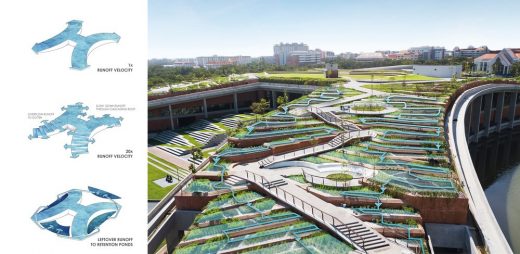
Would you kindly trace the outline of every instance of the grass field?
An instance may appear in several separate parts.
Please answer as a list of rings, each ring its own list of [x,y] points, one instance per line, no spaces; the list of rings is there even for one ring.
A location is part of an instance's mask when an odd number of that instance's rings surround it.
[[[163,188],[154,183],[153,181],[164,177],[168,174],[158,169],[152,165],[148,164],[148,200],[161,200],[175,185],[176,184]]]
[[[373,75],[373,80],[378,81],[401,81],[405,80],[412,81],[421,81],[438,80],[439,78],[432,77],[414,74],[409,74],[407,75],[397,75],[393,76],[389,75]],[[372,75],[363,74],[359,75],[358,74],[354,75],[349,74],[345,74],[343,77],[352,78],[350,79],[359,80],[372,80]]]
[[[287,73],[269,73],[269,75],[265,75],[262,73],[260,73],[256,74],[260,77],[272,77],[291,78],[306,78],[323,79],[325,80],[326,79],[323,73],[303,73],[293,72],[289,72]]]

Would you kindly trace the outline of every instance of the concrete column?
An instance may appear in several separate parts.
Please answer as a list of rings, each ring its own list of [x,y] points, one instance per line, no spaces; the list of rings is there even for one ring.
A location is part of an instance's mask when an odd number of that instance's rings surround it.
[[[501,129],[502,119],[503,110],[505,93],[503,92],[499,92],[501,93],[497,93],[498,98],[497,100],[497,104],[495,110],[495,120],[496,132],[500,132]]]
[[[482,100],[482,96],[481,96],[477,98],[472,102],[472,113],[470,125],[470,132],[473,132],[473,137],[472,141],[477,142],[478,142],[478,136],[480,120],[480,116]]]
[[[484,134],[486,138],[489,134],[490,123],[491,115],[492,103],[494,94],[492,93],[490,94],[488,94],[484,95],[485,104],[484,113]]]
[[[465,130],[466,139],[469,143],[470,128],[472,108],[471,106],[466,110],[465,115],[465,120],[464,122]]]
[[[208,118],[207,103],[206,98],[204,98],[203,101],[203,107],[204,117],[207,118]]]
[[[273,103],[272,101],[273,108],[277,108],[278,104],[277,106],[276,94],[277,95],[275,91],[271,91],[272,99]]]
[[[170,122],[171,126],[171,130],[174,130],[173,116],[172,107],[170,103],[168,106],[169,110]]]
[[[508,117],[510,121],[509,126],[511,128],[513,128],[514,124],[514,119],[516,108],[517,92],[513,92],[512,91],[511,96],[509,103],[509,112]]]
[[[237,115],[238,113],[238,106],[237,93],[235,93],[233,94],[234,104],[234,111]]]

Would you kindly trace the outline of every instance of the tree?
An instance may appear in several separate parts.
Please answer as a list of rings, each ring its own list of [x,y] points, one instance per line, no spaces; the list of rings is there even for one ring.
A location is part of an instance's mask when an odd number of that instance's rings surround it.
[[[195,160],[204,158],[203,157],[203,155],[200,147],[193,146],[193,148],[192,146],[190,153],[191,151],[192,158]]]
[[[454,88],[452,89],[456,88],[456,83],[457,81],[455,73],[451,78],[450,81],[451,88]]]
[[[288,98],[287,91],[284,91],[284,92],[283,96],[278,96],[277,99],[277,103],[279,106],[283,106],[284,105],[288,102]]]
[[[520,62],[516,62],[512,64],[510,74],[515,77],[520,77]]]
[[[252,112],[256,114],[263,114],[268,110],[270,106],[269,103],[271,103],[264,98],[263,98],[258,102],[253,102],[250,108],[251,108]]]
[[[194,163],[190,164],[189,169],[194,175],[196,173],[196,169],[194,164],[192,164]]]

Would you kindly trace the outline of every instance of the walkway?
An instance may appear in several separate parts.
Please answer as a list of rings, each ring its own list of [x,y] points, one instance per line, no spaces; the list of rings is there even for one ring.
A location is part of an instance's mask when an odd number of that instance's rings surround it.
[[[297,159],[303,157],[311,155],[325,152],[333,150],[338,148],[353,139],[372,137],[373,132],[366,130],[362,130],[360,131],[353,131],[347,132],[340,134],[326,144],[319,145],[299,150],[278,155],[273,155],[265,158],[259,161],[258,164],[261,167],[265,167],[278,162]]]
[[[333,230],[344,237],[350,243],[360,247],[364,244],[366,250],[370,253],[400,253],[408,249],[387,241],[384,237],[371,228],[365,226],[363,222],[354,216],[346,212],[343,208],[335,206],[317,197],[301,188],[296,184],[289,181],[284,184],[274,188],[266,189],[275,196],[283,200],[294,208],[326,224]],[[253,177],[250,173],[248,178],[247,171],[254,173],[270,182],[275,182],[286,181],[274,171],[257,168],[258,163],[248,163],[250,164],[236,165],[229,173],[246,179],[253,180]],[[347,231],[342,228],[348,228],[353,227],[349,237]],[[257,178],[255,182],[260,185],[261,178]]]
[[[333,113],[333,111],[327,109],[331,109],[329,107],[325,108],[321,108],[310,106],[306,109],[310,112],[315,115],[319,118],[328,123],[339,127],[344,130],[349,131],[362,130],[357,125],[341,118]],[[326,110],[321,110],[324,109]]]
[[[178,158],[180,157],[173,156],[169,153],[162,150],[154,146],[155,147],[149,147],[147,151],[173,164],[183,169],[189,169],[190,164],[188,161]]]

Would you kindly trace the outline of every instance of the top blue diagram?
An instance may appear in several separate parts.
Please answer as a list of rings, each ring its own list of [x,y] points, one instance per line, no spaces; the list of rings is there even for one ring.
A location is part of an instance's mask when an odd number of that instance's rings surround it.
[[[87,59],[89,54],[89,51],[93,45],[101,41],[112,41],[118,43],[120,39],[119,35],[115,33],[98,33],[87,36],[84,36],[79,34],[82,28],[82,21],[78,20],[72,20],[66,23],[68,24],[67,28],[58,34],[44,41],[35,44],[32,49],[36,54],[50,49],[56,49],[57,46],[65,42],[71,42],[75,43],[71,58],[71,68],[73,69],[82,70],[88,67]]]

